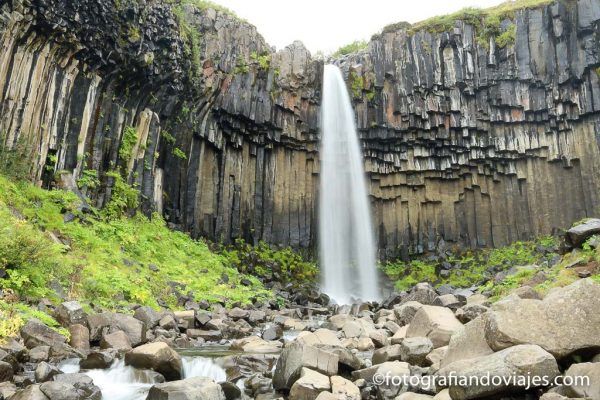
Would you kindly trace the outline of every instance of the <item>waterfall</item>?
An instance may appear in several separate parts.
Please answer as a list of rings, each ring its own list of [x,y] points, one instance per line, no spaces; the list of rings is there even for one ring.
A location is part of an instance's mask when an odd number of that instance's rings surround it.
[[[319,222],[320,256],[323,284],[322,290],[340,304],[347,304],[357,297],[363,301],[377,300],[379,296],[377,277],[374,233],[372,225],[361,151],[354,119],[355,118],[346,86],[339,68],[333,65],[326,65],[324,70],[323,97],[321,109],[322,139],[320,154],[321,165],[320,182]]]

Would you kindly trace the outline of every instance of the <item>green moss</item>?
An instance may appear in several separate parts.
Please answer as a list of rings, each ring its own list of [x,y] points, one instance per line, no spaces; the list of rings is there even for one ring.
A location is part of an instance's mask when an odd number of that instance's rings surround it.
[[[95,170],[83,170],[81,177],[77,180],[77,184],[80,189],[97,189],[100,185],[100,181],[98,176],[98,172]]]
[[[170,145],[174,145],[176,141],[176,138],[166,130],[162,130],[161,132],[161,136],[166,143]]]
[[[351,43],[345,45],[341,47],[336,51],[334,52],[332,56],[335,57],[339,57],[357,52],[367,48],[368,44],[368,42],[364,40],[358,40]]]
[[[597,67],[595,70],[596,73],[599,78],[600,78],[600,67]]]
[[[120,172],[116,171],[110,171],[105,175],[112,180],[112,184],[110,194],[110,200],[101,211],[102,214],[105,218],[110,219],[119,218],[134,212],[139,206],[139,191],[134,187],[130,185],[125,181]]]
[[[353,71],[352,70],[349,74],[349,81],[352,94],[355,99],[359,99],[362,97],[362,93],[364,85],[364,78]]]
[[[271,57],[271,55],[267,53],[260,55],[259,56],[256,52],[252,52],[250,56],[251,60],[256,63],[257,63],[260,69],[266,71],[270,69]]]
[[[139,27],[131,25],[132,26],[129,26],[127,34],[128,34],[128,40],[133,43],[139,42],[141,39],[141,32]]]
[[[408,22],[404,21],[401,21],[396,23],[388,25],[383,28],[382,33],[394,32],[400,30],[407,30],[411,28],[412,26],[413,25]]]
[[[500,48],[505,48],[506,46],[510,46],[514,45],[516,38],[516,25],[512,24],[507,29],[495,38],[496,45]]]

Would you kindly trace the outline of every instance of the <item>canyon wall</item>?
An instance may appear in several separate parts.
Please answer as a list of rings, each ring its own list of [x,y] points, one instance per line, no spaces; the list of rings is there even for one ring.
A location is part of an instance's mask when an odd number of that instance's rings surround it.
[[[166,4],[159,1],[117,0],[0,0],[0,142],[4,147],[23,149],[23,158],[31,161],[29,175],[41,185],[51,186],[57,177],[77,185],[100,207],[110,200],[118,175],[140,189],[142,211],[162,213],[173,227],[226,243],[238,238],[313,251],[316,242],[316,200],[318,196],[318,127],[322,61],[314,60],[299,41],[275,53],[252,26],[224,11]],[[441,240],[467,247],[494,246],[547,233],[600,210],[600,6],[597,0],[564,1],[514,14],[515,39],[502,48],[492,39],[483,44],[475,27],[460,21],[448,32],[415,31],[401,24],[373,37],[366,49],[334,61],[343,69],[355,104],[382,258],[435,249]],[[84,185],[95,172],[99,171],[99,185]]]

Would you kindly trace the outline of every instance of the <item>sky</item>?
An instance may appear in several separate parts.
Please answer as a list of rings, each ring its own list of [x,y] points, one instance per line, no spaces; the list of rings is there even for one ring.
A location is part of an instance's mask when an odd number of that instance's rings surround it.
[[[384,26],[400,21],[417,22],[436,15],[451,13],[470,6],[485,8],[499,4],[506,0],[299,0],[212,0],[216,3],[223,5],[254,25],[270,45],[280,49],[296,40],[301,40],[313,54],[318,51],[328,54],[355,40],[368,40],[374,34],[380,32]]]

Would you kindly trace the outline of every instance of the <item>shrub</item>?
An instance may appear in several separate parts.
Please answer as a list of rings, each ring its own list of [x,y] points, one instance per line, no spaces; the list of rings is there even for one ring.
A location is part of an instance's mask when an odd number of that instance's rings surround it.
[[[137,142],[138,138],[138,132],[134,127],[128,126],[124,129],[119,150],[118,155],[124,162],[126,165],[132,157],[133,150]]]
[[[355,53],[367,48],[368,44],[368,42],[364,40],[358,40],[353,42],[352,42],[341,47],[336,51],[333,53],[333,57],[339,57],[353,53]]]

